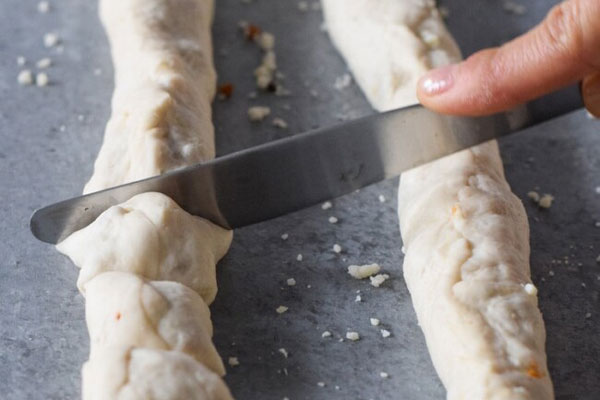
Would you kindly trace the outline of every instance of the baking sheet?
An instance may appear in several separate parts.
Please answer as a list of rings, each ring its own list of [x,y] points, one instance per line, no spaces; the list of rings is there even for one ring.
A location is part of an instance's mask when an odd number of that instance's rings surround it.
[[[219,294],[212,308],[216,344],[223,358],[238,357],[240,366],[228,369],[227,382],[237,399],[443,399],[445,392],[431,365],[402,276],[402,255],[396,215],[396,182],[388,181],[333,201],[334,207],[326,211],[317,206],[289,216],[236,231],[232,250],[219,265]],[[97,17],[96,3],[72,0],[50,1],[51,10],[47,15],[36,12],[37,0],[5,0],[0,3],[0,221],[0,397],[8,399],[60,399],[80,397],[80,367],[89,354],[83,302],[75,287],[77,269],[54,249],[35,240],[26,229],[33,209],[79,193],[91,173],[109,111],[112,82],[109,48]],[[598,308],[600,237],[600,193],[600,125],[579,112],[507,139],[501,145],[508,179],[517,195],[524,200],[531,223],[532,271],[547,328],[550,367],[558,399],[596,399],[600,397],[600,315]],[[337,91],[333,82],[347,70],[321,28],[321,11],[302,12],[293,0],[255,0],[248,4],[235,0],[218,0],[214,31],[215,59],[221,82],[232,82],[236,89],[231,101],[214,103],[219,155],[348,118],[372,113],[355,84]],[[525,16],[507,14],[500,0],[447,0],[450,27],[467,55],[481,46],[501,43],[540,20],[553,1],[523,1],[527,8]],[[243,40],[236,26],[242,18],[276,34],[278,63],[292,95],[286,98],[260,94],[255,100],[246,97],[254,88],[251,73],[261,57],[257,49]],[[29,68],[39,59],[50,55],[54,64],[48,71],[51,83],[48,88],[18,87],[16,56],[26,56]],[[391,277],[379,290],[349,277],[345,271],[348,264],[378,262]],[[266,123],[253,125],[245,119],[248,105],[267,105],[290,125],[285,131]],[[526,192],[536,189],[557,197],[551,210],[540,210],[527,200]],[[42,38],[46,32],[58,32],[63,50],[45,48]],[[377,317],[393,335],[385,340],[369,322],[370,317]],[[360,342],[339,341],[348,329],[361,334]],[[274,311],[281,304],[290,308],[281,316]],[[343,246],[341,256],[331,250],[335,243]],[[288,288],[286,278],[294,277],[298,285]],[[332,331],[333,338],[322,339],[321,332]],[[327,217],[336,216],[340,222],[330,225]],[[277,349],[285,348],[290,355],[285,359]],[[359,289],[363,302],[354,302]],[[390,378],[382,379],[378,373],[387,372]],[[287,242],[279,237],[288,232]]]

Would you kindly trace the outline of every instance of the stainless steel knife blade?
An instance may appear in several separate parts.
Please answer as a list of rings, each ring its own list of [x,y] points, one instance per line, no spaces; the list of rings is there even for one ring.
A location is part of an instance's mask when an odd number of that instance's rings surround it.
[[[441,115],[417,105],[366,117],[332,127],[319,129],[226,155],[208,162],[173,171],[154,177],[66,200],[37,210],[31,218],[30,227],[33,234],[42,241],[56,243],[89,224],[109,207],[125,201],[137,194],[153,191],[165,193],[191,214],[198,215],[226,228],[236,228],[270,219],[349,193],[367,185],[396,176],[406,170],[483,142],[506,135],[535,122],[525,114],[510,118],[505,114],[474,118]]]

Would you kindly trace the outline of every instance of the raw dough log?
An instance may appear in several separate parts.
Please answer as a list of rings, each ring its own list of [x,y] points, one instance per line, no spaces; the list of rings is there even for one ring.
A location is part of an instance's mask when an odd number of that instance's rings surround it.
[[[188,354],[217,374],[224,375],[225,371],[223,363],[211,341],[213,331],[209,309],[203,300],[192,290],[176,282],[160,281],[149,282],[133,274],[118,272],[107,272],[96,277],[86,284],[86,319],[90,337],[90,358],[94,359],[98,354],[104,352],[107,346],[121,345],[181,351]]]
[[[537,307],[536,291],[530,280],[529,255],[529,233],[526,215],[520,200],[512,194],[505,178],[497,143],[490,142],[412,170],[402,175],[399,190],[399,212],[402,237],[407,250],[404,265],[404,274],[434,365],[452,400],[553,399],[553,390],[546,364],[544,323]],[[322,0],[329,33],[375,109],[383,111],[416,103],[415,82],[426,70],[461,58],[432,1],[416,0]]]
[[[211,341],[212,327],[207,306],[216,296],[215,263],[227,252],[233,234],[209,222],[188,214],[166,196],[156,193],[144,193],[106,211],[93,224],[70,236],[56,247],[82,268],[77,286],[87,298],[86,318],[92,343],[90,357],[83,370],[83,399],[142,399],[169,400],[192,399],[212,400],[231,399],[231,395],[219,376],[224,373],[224,367]],[[101,18],[109,37],[115,69],[115,89],[112,101],[112,113],[92,177],[83,192],[91,192],[214,158],[214,146],[210,104],[215,93],[215,82],[210,31],[214,5],[212,0],[100,0]],[[178,282],[146,282],[143,278]]]
[[[208,305],[214,300],[217,290],[215,264],[228,250],[232,237],[232,233],[201,218],[193,216],[182,209],[170,198],[160,193],[145,193],[136,196],[124,203],[110,208],[99,216],[92,224],[70,236],[57,246],[59,251],[69,256],[75,264],[81,268],[78,283],[79,290],[85,294],[85,284],[97,275],[107,271],[121,271],[135,273],[152,280],[169,280],[179,282],[197,291]]]
[[[100,16],[109,38],[115,72],[115,89],[112,101],[112,113],[105,132],[105,139],[95,164],[94,173],[84,189],[86,193],[160,174],[167,171],[214,158],[213,127],[211,121],[211,101],[216,91],[216,76],[212,62],[211,27],[214,0],[100,0]]]
[[[82,389],[84,400],[161,400],[165,399],[188,400],[231,400],[232,396],[222,380],[214,373],[185,353],[144,348],[138,348],[119,346],[106,347],[102,352],[84,364]]]

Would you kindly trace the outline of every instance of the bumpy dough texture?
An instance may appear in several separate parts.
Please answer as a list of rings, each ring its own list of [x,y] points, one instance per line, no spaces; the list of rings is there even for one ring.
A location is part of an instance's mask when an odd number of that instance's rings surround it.
[[[213,127],[211,123],[211,100],[215,94],[216,76],[212,61],[211,26],[213,7],[213,0],[101,0],[100,6],[101,19],[109,38],[115,72],[115,89],[112,101],[112,113],[106,128],[104,142],[96,161],[93,175],[85,187],[84,194],[163,173],[167,171],[214,158]]]
[[[231,400],[232,396],[220,377],[185,353],[145,348],[140,348],[121,346],[106,347],[102,352],[84,364],[83,371],[83,398],[89,400]]]
[[[522,203],[511,192],[505,179],[497,143],[490,142],[414,169],[402,175],[399,190],[399,212],[402,237],[407,250],[404,265],[404,275],[435,367],[448,392],[448,400],[463,400],[553,399],[553,390],[546,364],[544,326],[535,295],[526,292],[523,285],[530,283],[528,223]],[[421,0],[323,0],[329,33],[375,109],[382,111],[417,103],[415,82],[425,70],[459,59],[460,55],[432,2]]]
[[[121,345],[181,351],[188,354],[217,374],[224,375],[225,371],[222,361],[211,341],[212,327],[208,306],[194,291],[179,283],[166,281],[147,281],[134,274],[119,272],[106,272],[86,283],[86,319],[90,336],[90,359],[94,358],[105,350],[107,346]]]
[[[121,271],[135,273],[152,280],[169,280],[179,282],[197,291],[209,305],[214,299],[217,292],[215,264],[228,250],[232,237],[232,232],[219,227],[201,218],[193,216],[182,209],[172,200],[163,194],[150,192],[135,196],[126,202],[110,208],[99,216],[92,224],[73,234],[57,245],[57,249],[68,256],[81,270],[78,281],[78,287],[84,294],[86,282],[105,271]]]

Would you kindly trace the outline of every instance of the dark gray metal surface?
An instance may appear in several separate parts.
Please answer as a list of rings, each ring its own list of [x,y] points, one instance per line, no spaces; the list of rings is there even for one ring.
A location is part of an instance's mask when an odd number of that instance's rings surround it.
[[[222,357],[237,356],[242,365],[229,369],[226,379],[238,400],[269,399],[444,399],[444,391],[434,372],[403,281],[401,243],[397,228],[395,182],[386,182],[336,200],[329,211],[318,207],[236,231],[232,249],[219,266],[219,294],[212,308],[216,342]],[[38,15],[35,0],[6,0],[0,3],[0,146],[0,330],[0,397],[8,399],[76,399],[80,394],[79,369],[87,357],[88,341],[84,320],[83,300],[75,288],[77,269],[50,246],[39,243],[29,234],[28,219],[35,208],[79,193],[90,174],[109,112],[112,78],[107,43],[97,19],[95,3],[70,0],[51,1],[54,9],[49,15]],[[502,146],[507,176],[516,194],[523,198],[530,218],[532,238],[532,270],[547,328],[550,367],[559,399],[597,399],[600,395],[600,314],[599,310],[600,266],[595,260],[600,251],[600,193],[600,124],[577,113],[507,139]],[[215,24],[216,60],[221,82],[232,81],[237,89],[231,101],[215,103],[218,153],[225,154],[312,128],[332,124],[341,116],[351,118],[372,113],[355,84],[339,92],[332,85],[346,68],[322,31],[319,12],[298,12],[295,0],[256,0],[250,5],[234,0],[219,0]],[[499,0],[452,0],[448,23],[467,54],[481,46],[506,40],[541,18],[550,2],[529,0],[525,16],[506,15]],[[261,95],[255,100],[245,97],[254,88],[251,72],[261,55],[238,35],[237,21],[242,18],[256,23],[277,35],[278,64],[293,95],[287,98]],[[56,64],[48,71],[52,85],[45,89],[17,87],[17,55],[25,55],[31,62],[50,54]],[[349,263],[379,262],[392,278],[378,289],[350,278],[344,271]],[[267,123],[251,126],[244,115],[249,104],[266,104],[289,123],[289,130],[278,130]],[[551,209],[542,211],[526,200],[526,192],[538,188],[557,197]],[[63,38],[64,54],[43,48],[42,35],[55,29]],[[368,321],[369,317],[377,316],[393,336],[384,340]],[[353,344],[336,340],[349,329],[359,331],[363,339]],[[281,316],[273,310],[281,304],[291,308]],[[341,256],[330,251],[334,242],[343,247]],[[331,341],[320,338],[325,329],[335,334]],[[284,280],[294,276],[298,285],[288,288]],[[340,219],[336,225],[326,222],[331,214]],[[356,290],[361,290],[363,302],[355,303]],[[290,353],[286,360],[277,350],[283,347]],[[380,379],[379,371],[389,372],[390,378]],[[387,198],[384,204],[377,200],[379,193]],[[287,232],[290,239],[282,242],[280,235]],[[300,252],[304,257],[301,263],[295,259]]]

